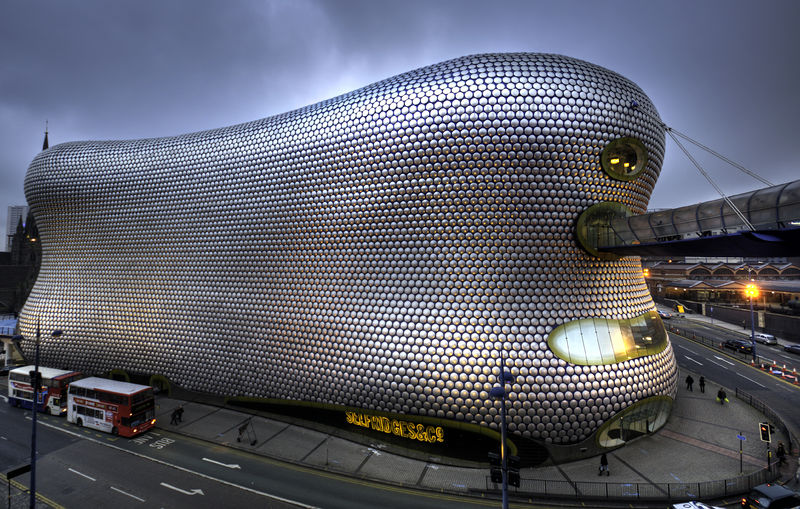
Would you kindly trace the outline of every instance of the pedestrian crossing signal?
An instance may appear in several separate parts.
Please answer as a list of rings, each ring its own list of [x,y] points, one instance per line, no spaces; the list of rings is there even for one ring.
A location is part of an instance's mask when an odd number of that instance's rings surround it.
[[[760,437],[761,441],[769,443],[771,440],[770,425],[767,423],[760,423],[759,426],[760,433]]]

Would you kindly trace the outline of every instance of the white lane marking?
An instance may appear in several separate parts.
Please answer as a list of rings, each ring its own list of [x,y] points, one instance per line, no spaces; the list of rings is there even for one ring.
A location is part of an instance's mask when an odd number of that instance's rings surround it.
[[[766,388],[767,387],[758,382],[750,378],[739,373],[737,373],[737,375],[750,381],[762,387]]]
[[[2,395],[0,395],[0,399],[1,397],[7,404],[8,400],[7,397]]]
[[[125,495],[135,499],[141,502],[145,502],[145,500],[131,494],[119,489],[112,486],[110,486],[110,490],[111,489]]]
[[[715,358],[732,366],[735,365],[733,362],[729,361],[715,355],[714,358]]]
[[[224,463],[211,459],[203,457],[202,460],[208,462],[225,467],[233,469],[241,469],[240,465],[236,464],[228,464]]]
[[[321,508],[281,497],[264,492],[205,474],[158,459],[113,445],[60,427],[46,422],[41,422],[40,424],[70,435],[86,440],[91,441],[99,445],[117,450],[147,460],[157,463],[194,475],[229,486],[282,502],[292,504],[305,509],[321,509]]]
[[[88,479],[92,481],[96,481],[96,479],[89,476],[71,468],[68,468],[68,470],[76,474]]]
[[[162,482],[161,481],[160,485],[187,495],[193,495],[197,494],[204,495],[203,491],[200,489],[193,489],[189,491],[178,488],[166,483]]]
[[[714,361],[708,361],[711,362],[711,363],[721,367],[721,368],[726,369],[727,369],[727,366],[726,366]]]
[[[697,364],[702,366],[704,364],[688,356],[685,356],[686,359],[696,363]]]

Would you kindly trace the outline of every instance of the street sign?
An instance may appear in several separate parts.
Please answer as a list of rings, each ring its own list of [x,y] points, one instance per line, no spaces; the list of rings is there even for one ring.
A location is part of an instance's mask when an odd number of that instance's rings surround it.
[[[6,479],[9,480],[22,474],[29,472],[31,470],[31,466],[32,465],[28,464],[23,465],[8,471],[6,474]]]
[[[737,433],[737,438],[742,441],[746,441],[746,437],[742,435],[738,434]]]

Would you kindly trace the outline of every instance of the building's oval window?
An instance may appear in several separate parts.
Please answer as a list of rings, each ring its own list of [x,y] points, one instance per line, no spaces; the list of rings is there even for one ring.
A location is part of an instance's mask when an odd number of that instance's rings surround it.
[[[638,139],[627,137],[614,139],[606,146],[601,154],[601,165],[605,172],[613,178],[618,180],[627,181],[633,180],[645,169],[648,159],[647,149]]]
[[[633,215],[632,211],[622,203],[614,202],[601,202],[595,204],[583,211],[576,222],[575,233],[578,244],[586,250],[591,255],[604,260],[617,260],[622,257],[610,252],[599,251],[601,247],[619,245],[632,242],[636,239],[631,239],[628,234],[630,230],[627,225],[627,218]]]

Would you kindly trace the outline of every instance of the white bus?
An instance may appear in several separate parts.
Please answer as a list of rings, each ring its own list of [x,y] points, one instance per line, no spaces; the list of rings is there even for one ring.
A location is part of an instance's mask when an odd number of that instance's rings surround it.
[[[68,385],[82,376],[80,372],[39,366],[39,371],[41,382],[38,393],[37,411],[42,412],[46,411],[52,415],[61,415],[66,413],[66,390]],[[30,365],[10,370],[8,380],[8,403],[12,406],[16,406],[31,409],[33,405],[33,386],[30,375],[34,370],[34,366]]]
[[[68,408],[67,420],[79,426],[91,428],[121,436],[132,437],[153,427],[156,421],[153,387],[95,377],[89,377],[70,384],[67,404]]]

